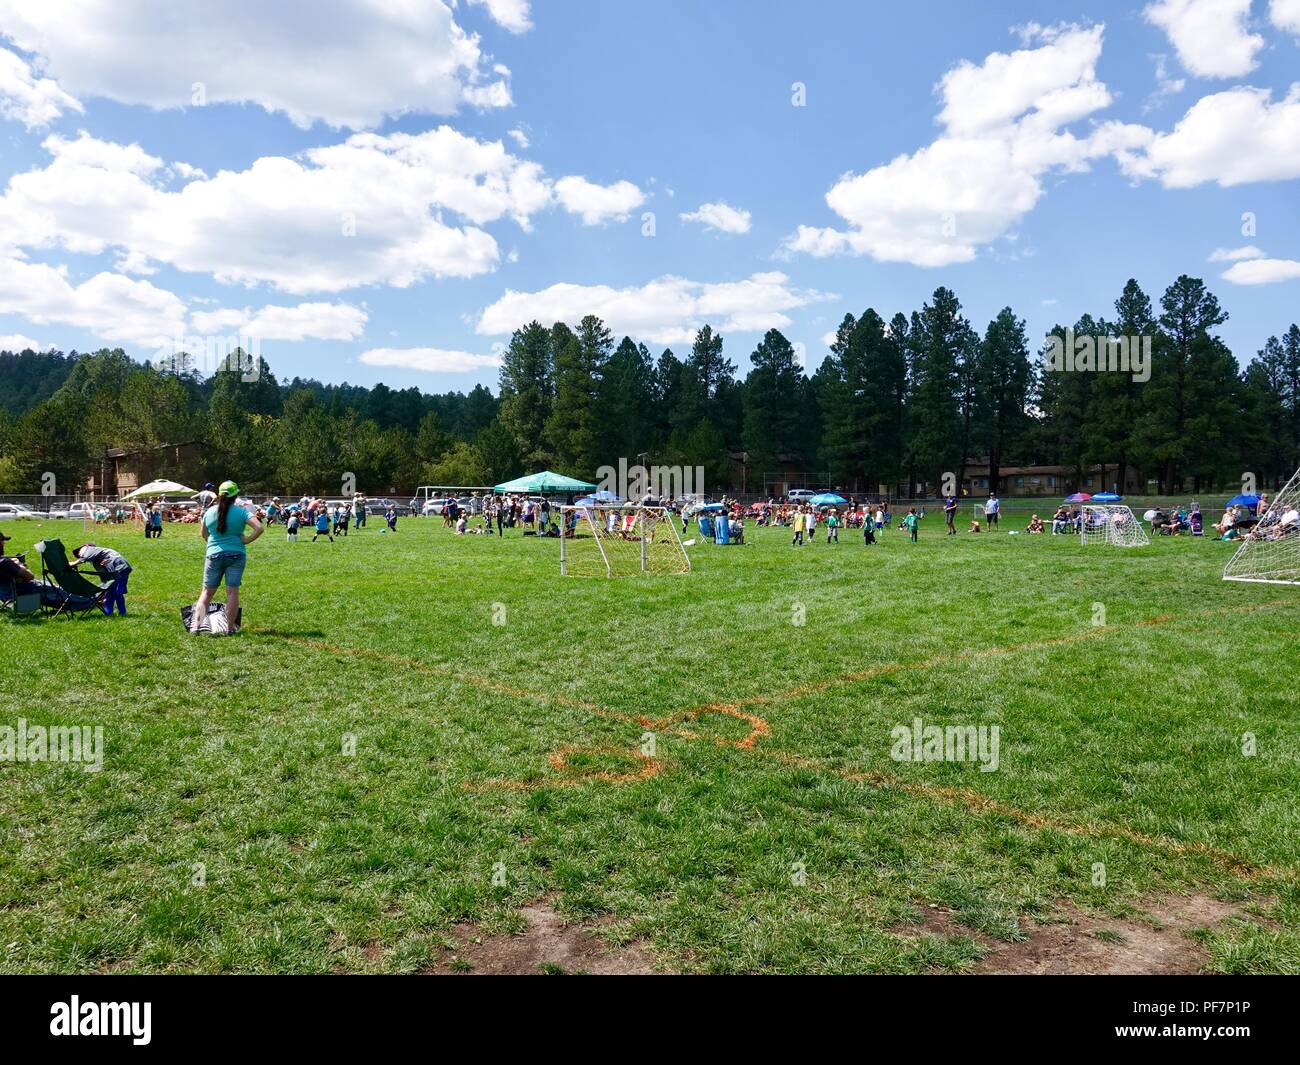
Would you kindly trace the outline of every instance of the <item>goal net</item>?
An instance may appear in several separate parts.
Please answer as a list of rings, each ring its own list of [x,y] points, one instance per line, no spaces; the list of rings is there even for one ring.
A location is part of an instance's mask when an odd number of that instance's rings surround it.
[[[1080,507],[1081,525],[1080,534],[1082,543],[1106,543],[1114,546],[1129,547],[1147,545],[1150,541],[1146,530],[1128,506],[1120,504],[1085,504]]]
[[[561,575],[615,577],[642,573],[661,574],[690,572],[691,565],[675,526],[672,513],[663,508],[635,506],[579,505],[561,507]]]
[[[117,526],[143,531],[145,523],[144,512],[139,503],[127,501],[121,502],[93,502],[83,517],[83,529],[88,536],[94,534],[96,527]]]
[[[1225,580],[1265,583],[1300,584],[1300,471],[1298,471],[1270,503],[1267,511],[1244,537],[1222,573]]]

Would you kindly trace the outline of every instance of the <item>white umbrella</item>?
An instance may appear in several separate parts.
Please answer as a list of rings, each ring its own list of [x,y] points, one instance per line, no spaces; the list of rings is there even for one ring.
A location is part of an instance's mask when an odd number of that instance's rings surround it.
[[[126,495],[124,499],[130,499],[178,495],[191,496],[195,495],[196,491],[176,482],[167,480],[156,480],[143,485]]]

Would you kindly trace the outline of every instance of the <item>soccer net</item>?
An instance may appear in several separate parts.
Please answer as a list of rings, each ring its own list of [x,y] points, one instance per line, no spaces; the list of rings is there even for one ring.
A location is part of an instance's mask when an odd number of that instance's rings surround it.
[[[83,518],[83,529],[88,536],[93,535],[97,526],[101,527],[114,525],[139,531],[144,529],[144,512],[138,502],[113,502],[93,503]]]
[[[561,575],[615,577],[642,573],[661,574],[690,572],[691,564],[681,542],[671,513],[664,508],[633,506],[561,506]]]
[[[1223,579],[1259,583],[1300,584],[1300,470],[1291,479],[1272,501],[1267,512],[1244,537],[1223,571]]]
[[[1120,504],[1085,504],[1080,507],[1081,525],[1081,543],[1106,543],[1114,546],[1129,547],[1147,545],[1150,541],[1146,530],[1128,506]]]

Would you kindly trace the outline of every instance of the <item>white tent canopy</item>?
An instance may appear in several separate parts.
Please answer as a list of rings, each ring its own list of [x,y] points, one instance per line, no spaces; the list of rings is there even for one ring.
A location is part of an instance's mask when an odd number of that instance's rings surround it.
[[[174,495],[185,496],[192,496],[196,494],[195,490],[175,482],[167,480],[155,480],[143,485],[126,495],[124,499],[149,498]]]

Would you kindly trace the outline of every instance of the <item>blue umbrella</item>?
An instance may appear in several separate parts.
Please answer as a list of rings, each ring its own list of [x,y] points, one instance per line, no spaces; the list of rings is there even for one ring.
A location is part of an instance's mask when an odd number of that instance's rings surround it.
[[[813,506],[835,506],[844,505],[848,502],[846,498],[836,493],[820,493],[813,496],[810,501]]]
[[[598,504],[615,503],[619,503],[623,501],[616,493],[605,490],[601,490],[577,500],[575,505],[584,506],[589,506]]]
[[[1235,496],[1227,501],[1227,506],[1244,506],[1252,508],[1256,507],[1260,499],[1259,495],[1251,493],[1243,493]]]
[[[1103,492],[1092,496],[1092,501],[1107,503],[1120,501],[1122,496],[1112,492]]]

